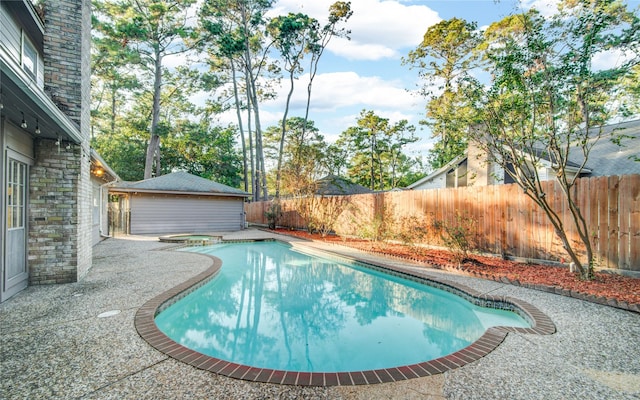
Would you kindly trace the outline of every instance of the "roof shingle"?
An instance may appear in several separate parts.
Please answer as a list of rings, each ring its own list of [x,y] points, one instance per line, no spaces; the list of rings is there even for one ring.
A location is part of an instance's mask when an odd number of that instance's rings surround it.
[[[135,182],[120,182],[113,186],[114,189],[121,189],[129,191],[138,190],[152,192],[182,192],[210,194],[220,194],[238,196],[249,196],[250,194],[241,190],[200,177],[183,171],[179,171],[157,177]]]

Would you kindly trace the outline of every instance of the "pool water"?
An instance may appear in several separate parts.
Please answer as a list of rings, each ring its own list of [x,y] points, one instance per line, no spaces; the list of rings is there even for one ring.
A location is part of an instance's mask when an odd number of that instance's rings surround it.
[[[212,280],[170,306],[156,316],[157,327],[175,341],[194,350],[213,357],[258,368],[307,372],[339,372],[388,368],[428,361],[460,350],[475,341],[491,326],[529,327],[528,323],[515,313],[476,306],[456,295],[413,281],[385,274],[354,263],[346,263],[302,253],[281,242],[246,242],[220,244],[186,249],[216,256],[223,261],[221,270]]]

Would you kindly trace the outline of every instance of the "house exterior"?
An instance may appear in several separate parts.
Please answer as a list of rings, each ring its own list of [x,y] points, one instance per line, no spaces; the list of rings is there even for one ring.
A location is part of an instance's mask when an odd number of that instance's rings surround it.
[[[634,120],[605,126],[601,134],[591,139],[592,147],[586,164],[582,171],[582,176],[602,176],[640,174],[640,120]],[[407,187],[414,190],[442,188],[452,188],[466,186],[485,186],[489,185],[513,183],[512,178],[497,164],[487,161],[487,156],[478,147],[470,145],[466,154],[456,158],[443,167]],[[538,153],[534,157],[541,160],[536,170],[542,181],[554,179],[555,173],[554,162]],[[577,173],[583,160],[581,151],[573,151],[570,155],[567,165],[567,173]]]
[[[0,301],[6,300],[29,284],[41,284],[75,282],[82,278],[92,265],[91,233],[92,224],[90,162],[90,67],[91,17],[90,0],[65,0],[47,1],[37,10],[29,0],[0,1],[0,203],[0,270],[1,276]]]
[[[119,198],[119,202],[110,204],[112,220],[118,220],[123,233],[138,234],[199,233],[211,232],[234,231],[244,229],[245,225],[244,200],[251,195],[246,192],[184,172],[175,172],[170,174],[135,182],[118,182],[109,188],[110,196]]]

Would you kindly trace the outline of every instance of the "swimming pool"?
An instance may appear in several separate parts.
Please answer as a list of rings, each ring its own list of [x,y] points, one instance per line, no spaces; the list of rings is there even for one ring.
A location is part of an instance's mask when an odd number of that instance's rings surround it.
[[[357,264],[315,257],[291,250],[287,245],[272,242],[215,245],[195,249],[221,259],[224,266],[216,277],[175,303],[161,307],[162,311],[156,315],[162,299],[157,300],[144,314],[154,307],[155,325],[178,346],[169,347],[167,353],[201,368],[245,379],[293,384],[352,384],[390,381],[435,373],[462,365],[486,354],[501,342],[508,330],[541,333],[554,325],[548,321],[531,328],[522,315],[537,325],[541,317],[534,308],[522,309],[520,315],[478,307],[453,294],[432,288],[416,281],[388,275]],[[154,333],[148,322],[140,322],[135,318],[138,331]],[[484,298],[483,302],[514,306],[505,300]],[[164,343],[152,343],[157,348],[171,346]],[[353,371],[365,371],[355,377]],[[513,328],[493,328],[506,325]],[[351,290],[342,284],[349,283]]]

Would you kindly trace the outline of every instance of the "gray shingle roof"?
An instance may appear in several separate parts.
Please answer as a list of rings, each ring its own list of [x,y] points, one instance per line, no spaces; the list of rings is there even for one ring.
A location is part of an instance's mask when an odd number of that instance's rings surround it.
[[[114,189],[121,189],[127,191],[166,192],[179,192],[209,194],[240,196],[246,197],[250,194],[241,190],[222,184],[185,172],[180,171],[148,179],[135,182],[120,182],[112,187]]]
[[[635,120],[605,126],[602,134],[591,150],[586,166],[592,172],[589,176],[606,176],[636,174],[640,174],[640,161],[635,161],[640,155],[640,120]],[[577,163],[581,162],[582,158],[578,151],[573,153],[569,160]],[[619,139],[620,144],[616,144],[616,139]]]
[[[361,185],[352,182],[344,178],[333,175],[329,175],[316,181],[317,186],[316,190],[316,194],[323,195],[346,195],[370,193],[373,191]]]

